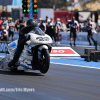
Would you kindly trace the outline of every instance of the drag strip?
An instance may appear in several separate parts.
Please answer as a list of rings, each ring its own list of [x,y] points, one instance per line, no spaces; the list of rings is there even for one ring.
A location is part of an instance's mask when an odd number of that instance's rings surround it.
[[[23,73],[21,72],[11,72],[8,70],[0,70],[0,88],[33,88],[36,90],[33,92],[11,92],[3,93],[5,92],[0,92],[0,100],[100,100],[100,70],[94,69],[89,69],[76,67],[65,65],[67,66],[51,64],[50,67],[49,71],[44,75],[39,73],[41,72],[37,71],[28,71]]]
[[[89,68],[96,69],[100,69],[100,68],[96,67],[86,66],[77,65],[67,64],[57,63],[51,62],[51,64],[61,65],[65,65],[66,67],[66,65],[76,67]]]
[[[63,58],[65,57],[60,58],[56,57],[51,57],[50,62],[53,64],[65,65],[77,67],[83,67],[87,68],[100,69],[100,62],[90,62],[84,61],[84,58],[77,57],[75,58],[76,57],[72,58],[71,57],[69,58],[70,57]]]

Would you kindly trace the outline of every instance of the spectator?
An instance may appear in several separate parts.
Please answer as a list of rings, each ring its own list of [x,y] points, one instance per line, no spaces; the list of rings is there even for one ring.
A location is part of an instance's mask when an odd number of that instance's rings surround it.
[[[4,17],[3,19],[3,23],[2,21],[1,26],[5,28],[7,31],[8,27],[7,21]]]
[[[0,16],[0,32],[2,29],[1,23],[3,22]]]
[[[62,23],[60,31],[65,32],[67,31],[67,28],[63,21],[62,22]]]
[[[39,18],[38,27],[40,23],[41,23],[42,19],[43,18]]]
[[[24,27],[26,26],[26,23],[23,16],[22,18],[19,22],[20,28],[20,30]]]
[[[47,18],[43,21],[46,23],[50,22],[50,18],[49,20],[48,16],[45,17]]]
[[[87,32],[86,23],[86,21],[83,25],[82,30],[82,32]]]
[[[45,33],[46,30],[45,29],[44,22],[43,19],[39,25],[39,28]]]
[[[9,32],[8,39],[9,41],[11,34],[12,36],[12,42],[14,39],[14,34],[15,28],[15,24],[16,23],[12,22],[12,18],[8,19],[10,20],[9,27]]]
[[[39,18],[39,19],[38,27],[44,32],[46,32],[46,25],[42,19],[43,18]]]
[[[6,20],[3,22],[3,26],[5,29],[6,30],[10,29],[9,28],[8,24],[8,20]]]
[[[8,31],[9,31],[9,21],[7,19],[7,25],[5,29]]]
[[[88,21],[87,25],[86,23],[88,34],[87,38],[88,40],[90,45],[92,45],[90,41],[90,37],[94,43],[94,46],[96,42],[95,41],[93,38],[93,32],[92,34],[93,25],[92,27],[93,24],[91,22],[91,18],[89,18]]]
[[[11,21],[9,20],[12,18],[9,18],[8,21],[8,26]]]
[[[44,22],[46,26],[46,32],[44,33],[49,34],[49,28],[50,28],[48,24],[50,24],[50,20],[47,15],[46,18],[44,21]]]
[[[8,33],[3,26],[2,29],[0,32],[0,40],[3,41],[7,41],[7,37]]]
[[[67,28],[67,32],[71,31],[70,30],[70,21],[72,20],[68,20],[65,22],[67,22],[66,26]]]
[[[17,20],[15,26],[16,31],[19,31],[20,29],[20,25],[19,20]]]
[[[6,21],[5,18],[2,19],[3,23],[2,21],[1,26],[3,26],[5,21]]]
[[[61,25],[60,18],[57,18],[55,23],[57,28],[56,36],[58,43],[59,44],[60,44],[59,39],[59,34],[61,27]]]
[[[45,22],[44,21],[43,19],[43,24],[45,28],[45,29],[45,34],[47,29],[46,28],[47,27]],[[47,23],[47,25],[48,25],[48,24]]]
[[[46,26],[46,34],[48,34],[51,38],[50,26],[50,22],[48,22],[48,24]]]
[[[80,23],[79,28],[79,32],[82,32],[82,25]]]
[[[100,32],[100,25],[97,25],[96,31],[99,32]]]
[[[97,33],[95,29],[96,29],[96,25],[94,21],[92,20],[94,19],[91,19],[91,23],[93,28],[92,31],[92,33]]]
[[[55,24],[53,19],[51,19],[50,26],[50,35],[53,40],[54,37],[55,45],[57,45],[56,38],[57,28],[56,24]]]
[[[72,17],[72,20],[68,23],[70,23],[70,46],[72,46],[72,40],[74,37],[74,46],[76,46],[75,42],[76,40],[77,35],[76,32],[78,32],[79,27],[78,29],[79,25],[78,23],[75,19],[75,17]]]

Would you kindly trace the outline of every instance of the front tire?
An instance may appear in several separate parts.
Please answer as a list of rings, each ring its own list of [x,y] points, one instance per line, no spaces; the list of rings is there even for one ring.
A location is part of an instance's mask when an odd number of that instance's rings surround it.
[[[40,72],[44,74],[48,71],[50,63],[50,55],[48,50],[44,49],[42,51],[42,59],[39,63],[39,66]]]

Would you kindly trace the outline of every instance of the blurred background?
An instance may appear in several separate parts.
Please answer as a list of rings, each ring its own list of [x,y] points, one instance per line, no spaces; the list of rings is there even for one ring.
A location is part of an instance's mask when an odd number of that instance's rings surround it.
[[[55,17],[55,19],[58,17],[60,17],[62,21],[63,20],[66,24],[66,18],[64,17],[67,17],[67,20],[70,20],[73,15],[77,18],[75,19],[81,22],[86,20],[88,19],[86,18],[91,16],[96,23],[98,23],[100,18],[99,19],[100,15],[100,0],[37,0],[38,7],[38,9],[43,8],[45,8],[47,10],[52,9],[54,11],[54,15],[51,15]],[[15,8],[22,9],[22,0],[0,0],[0,15],[3,17],[11,17],[12,15],[11,16],[12,11],[12,7],[13,9]],[[60,15],[62,11],[62,16],[60,16]],[[38,18],[40,17],[42,16],[38,16]],[[57,11],[59,12],[56,12]]]
[[[73,19],[71,18],[74,16],[76,21],[79,23],[78,27],[76,28],[80,31],[78,32],[87,32],[86,28],[86,24],[88,19],[91,18],[91,19],[94,24],[95,33],[99,33],[100,31],[100,0],[37,0],[37,12],[36,17],[34,17],[38,22],[39,24],[40,22],[39,18],[40,19],[43,21],[47,20],[46,19],[46,15],[48,18],[48,26],[50,21],[51,23],[51,19],[54,19],[54,22],[56,22],[58,18],[59,22],[60,21],[62,29],[60,27],[60,32],[69,32],[70,30],[70,24],[68,22]],[[28,14],[29,16],[25,16],[23,13],[23,6],[22,8],[23,3],[22,0],[0,0],[0,16],[2,19],[9,20],[11,17],[16,26],[20,25],[17,23],[20,19],[21,21],[23,16],[25,21],[26,22],[28,18],[30,15]],[[62,39],[62,37],[59,36],[60,39]],[[84,39],[85,42],[88,39]],[[86,35],[85,38],[87,38]],[[99,40],[98,44],[100,42]],[[46,29],[45,32],[47,31]],[[46,25],[47,27],[47,24]],[[67,41],[67,38],[66,39]]]

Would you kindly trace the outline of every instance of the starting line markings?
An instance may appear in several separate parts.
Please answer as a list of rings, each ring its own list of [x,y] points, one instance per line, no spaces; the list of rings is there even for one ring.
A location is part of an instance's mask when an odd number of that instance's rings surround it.
[[[80,55],[70,47],[52,47],[52,50],[50,54],[51,57],[80,57]]]

